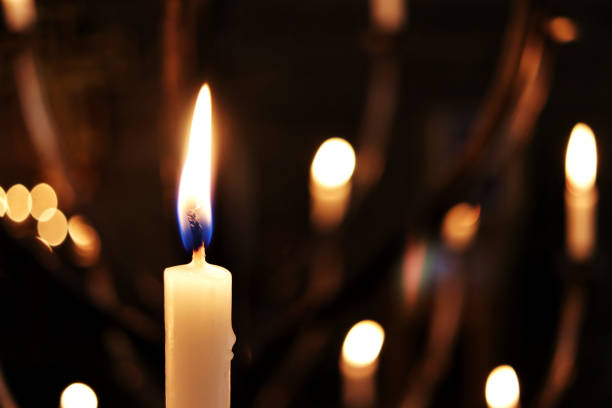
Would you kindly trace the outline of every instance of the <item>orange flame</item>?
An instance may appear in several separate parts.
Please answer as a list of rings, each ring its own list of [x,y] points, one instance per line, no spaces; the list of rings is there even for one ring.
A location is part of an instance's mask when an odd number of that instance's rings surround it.
[[[185,248],[189,250],[196,250],[203,244],[209,242],[212,232],[211,190],[212,180],[212,107],[210,90],[208,85],[204,84],[199,92],[194,111],[189,139],[188,150],[180,181],[177,208],[181,234]]]

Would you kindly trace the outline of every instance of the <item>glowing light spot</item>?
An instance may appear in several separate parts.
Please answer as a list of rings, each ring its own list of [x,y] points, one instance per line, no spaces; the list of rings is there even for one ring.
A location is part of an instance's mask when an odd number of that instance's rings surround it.
[[[315,182],[327,188],[334,188],[339,187],[347,183],[352,176],[355,168],[356,159],[354,150],[350,144],[344,139],[335,137],[327,140],[320,146],[314,157],[311,168],[311,176]]]
[[[595,183],[597,170],[597,148],[594,134],[590,127],[583,123],[578,123],[573,127],[570,137],[567,148],[565,160],[566,180],[568,188],[573,192],[577,193],[590,190]]]
[[[36,12],[33,0],[2,0],[4,9],[5,19],[7,26],[14,31],[21,31],[26,29],[33,24],[36,18]]]
[[[369,365],[377,359],[382,347],[384,341],[385,335],[383,328],[376,322],[371,320],[364,320],[354,325],[349,331],[344,341],[342,349],[342,356],[345,361],[353,366],[362,367]]]
[[[75,215],[70,218],[68,222],[68,232],[76,247],[76,252],[80,263],[85,266],[93,264],[98,258],[100,250],[100,239],[98,234],[95,229],[91,226],[83,216],[79,215]]]
[[[81,383],[73,383],[62,392],[60,400],[60,408],[98,408],[98,400],[96,395],[92,388],[85,384]]]
[[[5,191],[0,186],[0,217],[2,217],[4,216],[6,212],[8,207],[7,202],[7,197]]]
[[[210,88],[206,84],[200,89],[194,110],[189,139],[187,155],[181,176],[177,203],[178,211],[178,217],[184,246],[188,251],[197,249],[203,244],[209,242],[212,232],[211,192],[212,180],[212,106]]]
[[[516,407],[518,403],[520,395],[519,382],[516,373],[512,367],[507,365],[503,365],[494,369],[488,376],[485,389],[485,395],[487,403],[490,408],[507,408]]]
[[[51,216],[53,212],[46,212],[46,209],[56,209],[58,202],[57,196],[54,189],[48,184],[42,183],[35,186],[31,191],[32,203],[31,214],[33,218],[39,220],[44,212],[49,216]]]
[[[12,221],[21,222],[27,218],[30,212],[32,205],[31,195],[26,187],[20,184],[12,186],[6,193],[7,207],[7,212],[8,216]]]
[[[472,241],[477,231],[479,226],[480,210],[480,206],[475,206],[465,203],[459,203],[451,208],[446,214],[442,224],[441,233],[444,242],[450,247],[456,250],[461,250],[467,247]]]
[[[568,43],[574,41],[578,36],[578,29],[572,20],[566,17],[555,17],[550,20],[548,25],[550,36],[556,41],[560,43]]]
[[[41,238],[51,246],[58,246],[64,241],[67,235],[68,227],[67,221],[65,215],[58,209],[51,208],[43,212],[37,225],[37,231]]]

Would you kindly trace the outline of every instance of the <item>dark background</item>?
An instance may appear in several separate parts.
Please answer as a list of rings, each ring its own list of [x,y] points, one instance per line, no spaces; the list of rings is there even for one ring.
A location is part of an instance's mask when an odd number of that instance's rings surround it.
[[[211,82],[215,125],[220,153],[214,200],[215,231],[207,252],[209,261],[226,267],[233,273],[233,325],[237,338],[232,365],[232,404],[236,407],[322,407],[342,405],[338,356],[345,333],[357,321],[368,317],[379,321],[387,333],[379,371],[379,406],[394,407],[418,391],[436,300],[448,297],[440,288],[455,275],[461,277],[463,298],[459,325],[443,368],[429,389],[428,406],[485,406],[483,393],[486,376],[497,364],[512,364],[520,378],[522,407],[539,406],[555,347],[562,306],[571,288],[581,288],[584,300],[574,368],[557,406],[609,406],[612,400],[610,243],[610,118],[612,38],[609,1],[553,1],[409,0],[407,22],[398,34],[382,33],[371,27],[367,1],[104,1],[55,0],[36,3],[38,20],[30,30],[17,33],[4,25],[0,39],[0,125],[0,184],[6,191],[12,184],[63,183],[58,189],[59,206],[67,215],[84,214],[100,234],[101,259],[85,268],[73,263],[69,241],[50,252],[36,239],[36,221],[15,224],[5,217],[0,224],[0,364],[5,382],[20,407],[57,406],[62,389],[74,381],[87,382],[96,392],[102,407],[163,407],[163,268],[190,260],[181,245],[174,209],[185,131],[199,85]],[[598,141],[599,234],[596,255],[585,265],[572,264],[564,254],[564,152],[571,128],[579,120],[592,126]],[[357,179],[367,166],[360,167],[360,149],[373,145],[383,158],[382,176],[369,184],[356,179],[346,220],[334,231],[322,233],[309,224],[309,167],[318,146],[331,135],[348,139],[358,152]],[[63,170],[61,177],[38,156],[22,114],[16,81],[16,62],[24,52],[32,53],[55,129]],[[474,244],[462,254],[451,252],[439,238],[439,226],[445,211],[460,200],[482,205],[481,224]],[[368,91],[380,66],[395,96],[389,128],[366,132]],[[414,307],[405,308],[400,281],[403,253],[415,242],[425,242],[428,260]],[[575,41],[561,45],[548,30],[550,18],[561,15],[571,18],[580,33]],[[538,89],[524,88],[532,70]]]

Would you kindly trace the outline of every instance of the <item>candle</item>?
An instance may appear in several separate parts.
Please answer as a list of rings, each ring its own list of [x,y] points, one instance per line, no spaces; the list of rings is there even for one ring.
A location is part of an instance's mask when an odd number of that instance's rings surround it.
[[[378,366],[378,357],[384,341],[384,330],[377,322],[370,320],[364,320],[354,325],[349,331],[343,344],[340,365],[343,382],[343,400],[346,407],[356,408],[373,406],[376,399],[375,376]]]
[[[180,182],[178,202],[178,212],[181,234],[185,248],[193,251],[193,259],[189,264],[167,268],[164,272],[164,294],[166,345],[166,408],[226,408],[230,406],[230,365],[233,355],[231,350],[235,340],[231,324],[232,277],[227,269],[206,263],[204,245],[210,241],[212,229],[211,194],[211,163],[212,153],[211,98],[208,86],[204,85],[199,93],[191,126],[188,152]]]
[[[495,368],[489,375],[486,382],[485,391],[485,396],[488,408],[518,408],[519,404],[520,390],[518,378],[513,368],[508,365],[502,365]]]
[[[318,230],[330,230],[336,227],[342,220],[348,206],[352,185],[352,177],[355,167],[356,160],[355,153],[351,145],[345,139],[335,137],[327,140],[320,146],[316,153],[312,163],[310,175],[311,209],[311,221]]]
[[[594,249],[596,236],[596,212],[598,193],[595,184],[597,168],[597,151],[595,138],[591,128],[581,122],[574,126],[569,139],[565,160],[566,180],[565,200],[566,208],[566,248],[571,259],[577,262],[583,262],[590,258]]]

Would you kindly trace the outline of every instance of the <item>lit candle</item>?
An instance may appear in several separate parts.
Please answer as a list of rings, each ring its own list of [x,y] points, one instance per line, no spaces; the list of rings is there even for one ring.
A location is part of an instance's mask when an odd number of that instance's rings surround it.
[[[486,382],[485,391],[485,396],[488,408],[519,408],[520,388],[518,378],[513,368],[508,365],[503,365],[495,368],[489,375]]]
[[[356,162],[355,152],[350,143],[341,138],[335,137],[327,140],[320,146],[316,153],[312,163],[310,175],[311,209],[311,221],[318,230],[330,230],[336,227],[342,220],[349,203],[352,186],[352,178]]]
[[[574,126],[569,139],[565,160],[566,180],[565,202],[566,206],[566,245],[568,253],[571,259],[577,262],[583,262],[589,259],[594,249],[596,236],[596,212],[598,193],[595,184],[597,168],[597,151],[595,137],[591,129],[585,124],[579,123]]]
[[[357,408],[373,407],[376,398],[375,377],[378,366],[378,357],[384,341],[384,330],[378,323],[371,320],[364,320],[354,325],[349,331],[343,344],[340,365],[343,381],[343,400],[346,407]]]
[[[205,84],[199,92],[192,120],[188,151],[180,182],[178,202],[178,214],[183,243],[186,249],[193,251],[192,263],[165,269],[164,274],[166,349],[166,408],[226,408],[230,406],[230,366],[233,355],[231,350],[235,340],[231,325],[232,277],[228,270],[205,262],[204,244],[210,240],[212,229],[211,194],[211,132],[211,99],[209,87]]]

